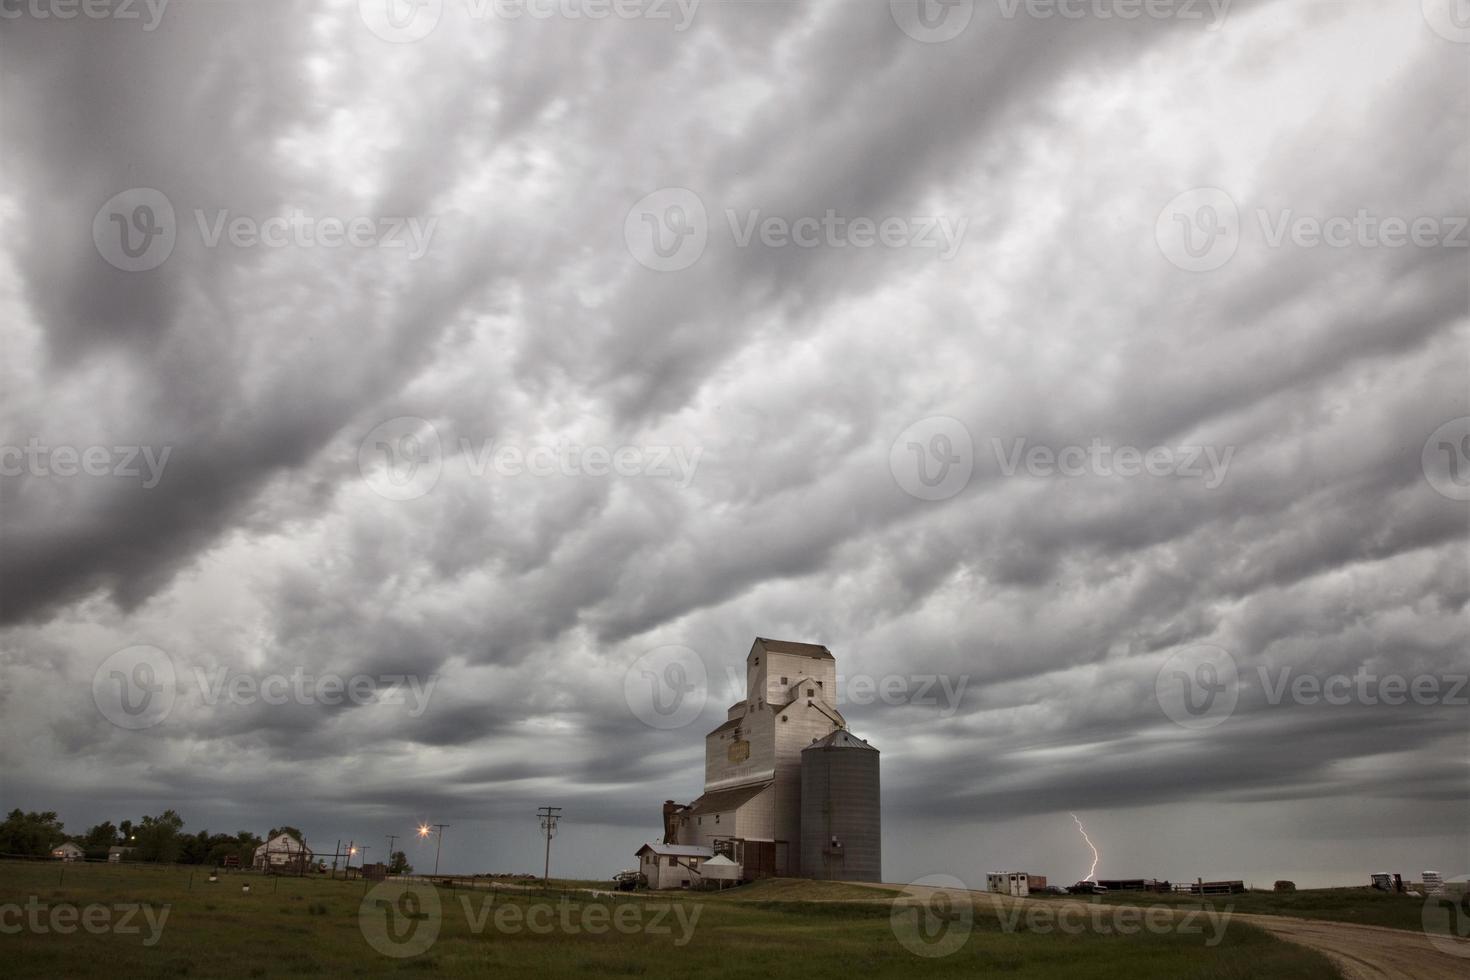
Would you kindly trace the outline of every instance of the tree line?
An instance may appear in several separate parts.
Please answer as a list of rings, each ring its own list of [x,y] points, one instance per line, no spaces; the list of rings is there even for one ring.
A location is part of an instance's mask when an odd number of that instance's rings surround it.
[[[204,830],[192,834],[184,832],[184,820],[174,809],[168,809],[155,816],[144,816],[137,822],[125,819],[114,825],[110,820],[97,824],[83,834],[67,834],[55,811],[25,812],[17,808],[11,811],[0,825],[0,855],[48,857],[53,849],[68,841],[82,848],[86,860],[107,860],[111,847],[130,847],[125,860],[142,862],[221,866],[233,855],[242,867],[251,867],[258,846],[284,832],[305,843],[305,836],[298,828],[288,825],[273,827],[263,839],[250,831],[242,830],[232,835]],[[393,852],[388,871],[398,874],[413,873],[402,850]]]

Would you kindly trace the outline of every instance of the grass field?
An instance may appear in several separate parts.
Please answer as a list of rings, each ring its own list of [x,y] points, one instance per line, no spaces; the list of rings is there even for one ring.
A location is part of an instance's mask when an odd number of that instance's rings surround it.
[[[1336,888],[1283,893],[1256,891],[1236,895],[1200,898],[1174,894],[1118,893],[1101,898],[1105,904],[1142,906],[1163,905],[1176,909],[1229,908],[1240,914],[1281,915],[1396,928],[1417,931],[1421,930],[1424,899],[1361,888]]]
[[[854,886],[775,881],[716,895],[657,894],[592,901],[509,892],[433,889],[439,909],[407,900],[399,882],[369,893],[365,883],[232,874],[211,885],[202,871],[168,870],[106,865],[0,864],[0,949],[7,975],[22,977],[152,976],[253,977],[348,975],[471,976],[493,972],[507,976],[734,977],[963,977],[1000,973],[1022,980],[1063,976],[1235,980],[1250,977],[1329,978],[1338,976],[1324,958],[1234,922],[1211,948],[1200,935],[1038,932],[1024,921],[1006,927],[988,907],[976,911],[972,930],[962,930],[957,912],[926,933],[918,910],[900,908],[896,926],[893,900],[879,893],[875,902],[852,901]],[[417,956],[384,955],[408,951],[428,937]],[[132,902],[149,906],[123,921]],[[919,955],[953,947],[946,956]]]

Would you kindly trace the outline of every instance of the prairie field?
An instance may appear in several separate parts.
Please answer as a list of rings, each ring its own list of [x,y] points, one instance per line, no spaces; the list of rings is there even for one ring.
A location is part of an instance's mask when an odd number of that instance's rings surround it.
[[[1021,980],[1062,976],[1219,980],[1250,977],[1333,978],[1339,975],[1322,956],[1235,921],[1218,934],[1038,932],[1026,921],[1006,920],[984,904],[930,910],[907,908],[892,892],[816,882],[770,881],[717,893],[592,894],[569,883],[491,889],[421,882],[367,882],[227,873],[211,884],[206,870],[115,865],[18,864],[0,862],[0,947],[9,975],[20,977],[280,977],[325,975],[504,976],[763,977],[799,969],[807,977],[969,977],[999,973]]]

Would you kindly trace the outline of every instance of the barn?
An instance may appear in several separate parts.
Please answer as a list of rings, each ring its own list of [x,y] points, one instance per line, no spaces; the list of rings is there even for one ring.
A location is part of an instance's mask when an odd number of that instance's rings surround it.
[[[313,853],[304,843],[289,833],[281,833],[256,848],[254,853],[253,866],[256,870],[267,871],[299,873],[305,869],[312,859]]]

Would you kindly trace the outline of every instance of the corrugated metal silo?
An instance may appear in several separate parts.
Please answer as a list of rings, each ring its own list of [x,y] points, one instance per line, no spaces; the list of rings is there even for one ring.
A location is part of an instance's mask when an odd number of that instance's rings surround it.
[[[802,750],[801,777],[801,875],[812,879],[882,882],[879,751],[845,730],[837,730]]]

